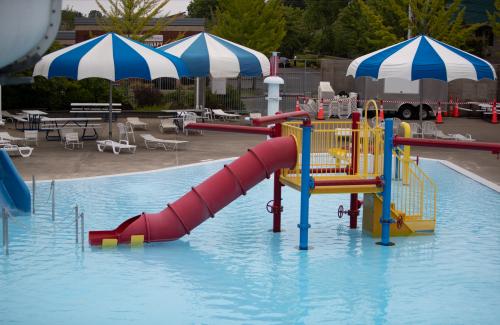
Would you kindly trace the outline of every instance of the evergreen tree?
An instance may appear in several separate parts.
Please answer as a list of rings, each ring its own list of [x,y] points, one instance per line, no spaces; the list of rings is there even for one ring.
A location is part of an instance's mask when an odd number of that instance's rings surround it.
[[[187,8],[189,17],[198,18],[206,18],[207,21],[212,20],[213,17],[218,4],[218,0],[192,0],[189,4]]]
[[[474,24],[467,26],[464,25],[464,18],[465,8],[461,8],[461,0],[454,0],[450,3],[445,0],[411,0],[410,4],[413,16],[410,22],[413,35],[417,35],[424,34],[432,37],[451,45],[465,49],[467,48],[467,40],[473,37],[473,33],[480,24]]]
[[[282,56],[289,57],[293,57],[297,53],[303,53],[309,42],[310,34],[304,20],[304,10],[294,7],[284,6],[284,13],[286,24],[286,34],[282,42],[279,50]]]
[[[311,34],[312,36],[310,44],[310,48],[314,51],[320,54],[330,54],[333,48],[333,41],[335,36],[331,32],[331,27],[336,19],[338,14],[349,2],[348,0],[305,0],[306,5],[305,14],[305,19],[307,24],[311,29]]]
[[[499,37],[500,35],[500,22],[499,24],[500,16],[500,0],[495,0],[495,12],[492,13],[488,12],[488,16],[489,24],[492,28],[492,30],[495,36]]]
[[[237,0],[219,0],[219,5],[216,11],[214,25],[211,32],[219,36],[267,54],[278,49],[285,34],[285,20],[283,14],[283,7],[280,0],[247,0],[243,1]]]
[[[157,19],[155,24],[150,27],[149,24],[155,17],[159,16],[160,12],[170,0],[108,0],[111,9],[106,9],[99,0],[95,0],[104,17],[98,21],[104,28],[107,32],[114,32],[137,40],[142,41],[153,35],[158,34],[169,21],[167,17],[161,17]]]
[[[335,55],[353,58],[358,56],[390,45],[400,40],[383,23],[382,17],[362,0],[354,0],[348,6],[341,10],[336,21],[332,27],[332,34],[342,36],[334,38],[334,44],[333,48]]]
[[[61,11],[61,17],[60,30],[73,30],[74,28],[74,21],[75,17],[81,17],[84,15],[80,12],[75,10],[71,7],[67,7]]]

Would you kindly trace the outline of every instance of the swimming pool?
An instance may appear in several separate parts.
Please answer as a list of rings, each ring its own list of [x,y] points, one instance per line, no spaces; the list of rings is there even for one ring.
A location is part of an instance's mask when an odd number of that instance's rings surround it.
[[[283,223],[284,232],[278,235],[268,231],[272,225],[272,216],[265,211],[265,205],[272,197],[272,180],[265,181],[194,230],[191,234],[176,242],[147,244],[142,248],[119,247],[115,249],[90,248],[86,241],[84,253],[76,243],[73,206],[76,202],[84,212],[86,229],[113,229],[122,221],[143,211],[158,211],[220,168],[226,161],[140,174],[56,182],[56,222],[51,221],[51,209],[48,197],[50,183],[41,183],[37,188],[37,213],[32,217],[15,217],[10,223],[10,256],[0,255],[0,323],[36,324],[130,324],[151,323],[174,324],[316,324],[320,323],[457,324],[464,323],[499,324],[500,313],[500,194],[434,161],[426,161],[420,165],[438,184],[438,216],[435,236],[391,238],[397,245],[391,248],[374,245],[375,239],[362,234],[361,230],[349,230],[348,219],[337,219],[338,204],[348,205],[348,195],[320,195],[311,197],[310,222],[310,251],[298,251],[298,221],[300,193],[285,187],[283,194],[284,210]]]

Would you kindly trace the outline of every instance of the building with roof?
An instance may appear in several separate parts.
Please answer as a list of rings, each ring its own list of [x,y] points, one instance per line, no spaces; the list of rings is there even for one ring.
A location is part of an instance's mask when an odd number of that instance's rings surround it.
[[[174,17],[170,23],[166,26],[163,29],[158,35],[155,35],[144,42],[152,46],[157,47],[167,43],[180,37],[185,37],[205,31],[205,18],[190,18],[180,15],[181,16]],[[74,22],[74,31],[59,31],[56,41],[66,46],[81,42],[86,40],[106,33],[103,27],[97,22],[96,18],[82,17],[75,17]],[[154,19],[150,22],[149,26],[153,26],[158,20]]]

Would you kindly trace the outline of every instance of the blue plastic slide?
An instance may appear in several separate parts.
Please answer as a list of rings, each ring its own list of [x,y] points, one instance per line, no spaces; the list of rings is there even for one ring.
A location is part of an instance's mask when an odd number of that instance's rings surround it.
[[[28,213],[31,211],[31,198],[30,191],[8,155],[4,150],[0,150],[0,207],[4,206],[11,210],[15,210]]]

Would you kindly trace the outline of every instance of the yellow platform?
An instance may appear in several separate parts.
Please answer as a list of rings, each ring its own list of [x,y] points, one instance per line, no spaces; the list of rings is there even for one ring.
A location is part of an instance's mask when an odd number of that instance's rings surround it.
[[[407,216],[403,213],[395,209],[393,204],[391,207],[391,217],[395,222],[390,225],[390,236],[400,236],[421,235],[432,234],[435,229],[435,220],[431,220],[423,219],[418,215]],[[377,237],[381,235],[381,228],[380,219],[382,212],[382,198],[376,194],[365,194],[363,202],[363,231]]]

